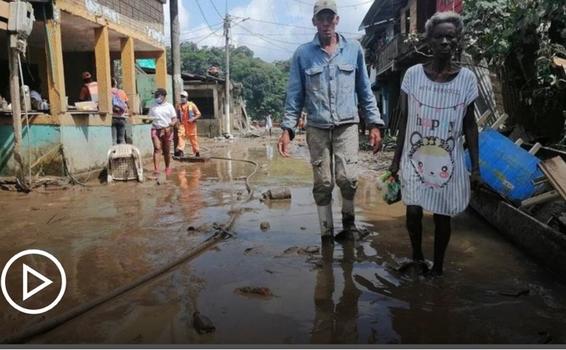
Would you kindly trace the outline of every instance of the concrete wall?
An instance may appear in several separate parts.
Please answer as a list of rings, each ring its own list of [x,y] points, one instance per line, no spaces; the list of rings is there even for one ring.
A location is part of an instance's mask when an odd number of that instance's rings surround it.
[[[25,164],[28,164],[29,154],[31,150],[32,163],[37,159],[51,150],[60,143],[60,130],[58,126],[52,125],[31,125],[29,136],[28,133],[28,128],[24,126],[23,130],[22,151],[21,149]],[[14,137],[12,125],[0,125],[0,176],[14,175],[17,165],[13,156],[13,149]],[[46,163],[44,169],[48,174],[59,175],[60,169],[60,162],[55,162],[55,164]],[[29,141],[31,141],[31,149]]]
[[[31,151],[32,163],[62,143],[71,172],[82,172],[93,169],[105,167],[107,163],[107,152],[112,143],[111,132],[111,126],[103,125],[31,125]],[[13,128],[8,125],[0,125],[0,176],[14,175],[17,168],[13,155]],[[132,138],[133,145],[137,147],[145,158],[152,155],[153,149],[150,134],[151,124],[128,125],[128,131]],[[57,152],[51,152],[49,156],[42,160],[42,164],[34,168],[34,174],[42,168],[46,174],[60,176],[63,170],[61,158]],[[28,163],[29,146],[27,128],[24,128],[22,151],[26,167]]]
[[[94,126],[61,126],[61,139],[65,149],[65,153],[68,159],[70,168],[75,172],[79,172],[86,171],[90,169],[101,168],[107,166],[107,154],[108,150],[112,145],[111,126]],[[150,135],[151,124],[131,125],[128,128],[131,133],[133,145],[139,148],[143,157],[151,156],[153,148]]]
[[[97,0],[100,4],[108,7],[114,10],[120,14],[138,21],[163,24],[164,18],[164,11],[162,2],[158,0]]]

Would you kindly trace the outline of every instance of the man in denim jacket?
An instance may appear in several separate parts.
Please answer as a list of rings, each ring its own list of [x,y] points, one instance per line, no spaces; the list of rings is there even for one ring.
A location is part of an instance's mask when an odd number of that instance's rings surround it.
[[[351,239],[356,237],[354,198],[357,187],[357,176],[356,171],[359,147],[358,140],[358,104],[360,105],[363,117],[370,130],[370,140],[374,153],[378,152],[381,146],[381,138],[379,128],[384,125],[379,113],[366,70],[363,51],[358,42],[347,39],[336,32],[336,27],[339,22],[335,0],[317,0],[314,6],[313,25],[317,27],[317,34],[312,42],[304,44],[297,49],[292,59],[284,116],[282,124],[283,133],[278,142],[278,150],[283,157],[288,157],[289,143],[294,137],[294,130],[304,106],[307,112],[307,138],[314,175],[313,195],[317,205],[322,239],[323,243],[333,241],[332,194],[335,180],[341,191],[342,197],[342,216],[343,230],[335,239]]]

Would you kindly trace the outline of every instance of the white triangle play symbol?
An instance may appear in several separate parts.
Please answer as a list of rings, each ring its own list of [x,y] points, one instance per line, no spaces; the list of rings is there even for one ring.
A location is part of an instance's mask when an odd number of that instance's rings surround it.
[[[23,299],[24,301],[42,290],[48,286],[54,282],[40,273],[23,263]],[[28,290],[28,276],[30,273],[34,276],[42,281],[42,283],[31,291]]]

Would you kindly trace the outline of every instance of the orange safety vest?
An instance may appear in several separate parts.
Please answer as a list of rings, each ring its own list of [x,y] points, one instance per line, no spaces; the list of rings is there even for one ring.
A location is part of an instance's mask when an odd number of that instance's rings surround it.
[[[198,110],[195,104],[190,101],[184,104],[180,104],[177,108],[179,114],[181,119],[181,123],[182,123],[185,130],[186,135],[197,135],[197,122],[189,122],[190,114],[196,115]]]

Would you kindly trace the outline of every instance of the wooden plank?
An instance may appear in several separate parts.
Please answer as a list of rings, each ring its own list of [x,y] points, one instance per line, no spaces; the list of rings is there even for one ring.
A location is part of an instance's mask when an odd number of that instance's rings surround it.
[[[477,120],[477,124],[479,127],[483,127],[486,122],[491,114],[492,113],[488,110],[486,111],[485,111],[483,115]]]
[[[52,20],[47,20],[45,26],[47,33],[45,43],[45,49],[48,79],[47,80],[48,92],[51,115],[59,118],[59,115],[67,111],[67,104],[65,80],[64,69],[62,45],[61,26],[59,22]]]
[[[123,88],[126,93],[128,98],[129,110],[130,114],[137,114],[139,110],[138,100],[136,102],[136,81],[134,41],[135,40],[131,37],[121,39],[121,52],[122,74],[122,82]]]
[[[0,1],[0,17],[7,19],[10,17],[10,7],[9,2],[5,1]]]
[[[162,88],[167,89],[167,70],[166,55],[165,51],[161,51],[157,57],[156,58],[156,73],[155,80],[156,88]],[[170,100],[173,100],[172,96]]]
[[[555,56],[553,59],[553,62],[555,65],[563,68],[564,72],[566,72],[566,59],[560,58]]]
[[[560,194],[566,200],[566,163],[558,156],[540,163],[539,165],[541,169],[545,174],[548,178],[554,187]]]
[[[560,197],[560,193],[556,190],[552,190],[552,191],[547,192],[527,199],[521,202],[521,208],[543,203],[553,200]]]
[[[491,125],[491,129],[492,128],[496,130],[509,118],[509,115],[506,114],[502,114],[496,121],[495,123]]]
[[[105,113],[112,113],[112,109],[111,76],[109,38],[109,31],[107,25],[94,29],[95,37],[95,52],[96,76],[98,87],[99,111]]]
[[[535,145],[533,145],[529,151],[529,154],[533,155],[537,155],[535,154],[540,150],[542,146],[541,144],[537,142]]]

